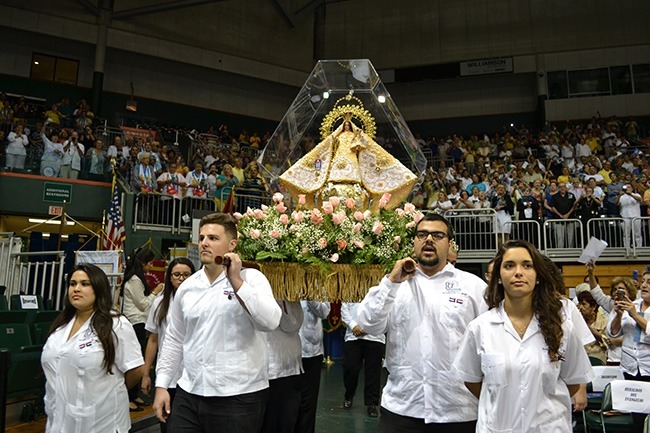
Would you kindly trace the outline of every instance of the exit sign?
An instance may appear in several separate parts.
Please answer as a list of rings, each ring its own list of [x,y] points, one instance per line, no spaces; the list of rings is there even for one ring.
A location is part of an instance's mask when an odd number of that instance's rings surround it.
[[[49,209],[48,214],[50,215],[59,216],[57,215],[62,215],[63,211],[63,207],[61,206],[49,206]]]

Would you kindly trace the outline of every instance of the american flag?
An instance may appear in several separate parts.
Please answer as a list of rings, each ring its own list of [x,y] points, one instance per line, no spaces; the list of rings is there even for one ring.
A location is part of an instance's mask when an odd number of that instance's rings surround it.
[[[102,239],[102,250],[116,250],[121,249],[122,243],[126,238],[121,211],[121,204],[120,195],[118,189],[114,185],[112,198],[107,211],[105,229],[105,233]]]

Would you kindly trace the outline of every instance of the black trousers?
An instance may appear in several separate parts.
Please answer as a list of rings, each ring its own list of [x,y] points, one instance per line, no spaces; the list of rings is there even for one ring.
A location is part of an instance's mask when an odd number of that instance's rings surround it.
[[[259,433],[263,419],[269,392],[268,388],[260,391],[227,397],[206,397],[190,394],[178,386],[168,427],[169,431],[176,433]]]
[[[309,358],[302,358],[303,368],[304,372],[300,377],[300,384],[301,396],[300,407],[297,421],[294,429],[294,433],[315,433],[315,422],[322,366],[323,354],[318,356]]]
[[[299,413],[301,398],[301,374],[275,379],[269,381],[269,396],[262,426],[261,433],[293,433]]]
[[[449,423],[435,423],[425,424],[424,419],[408,417],[392,413],[381,406],[381,415],[379,419],[378,433],[474,433],[476,430],[476,421]]]
[[[364,369],[364,404],[367,406],[379,404],[380,398],[381,365],[385,350],[385,344],[379,342],[360,339],[345,342],[343,350],[343,375],[345,391],[345,400],[352,400],[355,395],[358,384],[360,371],[363,366]]]
[[[644,413],[632,413],[633,425],[633,433],[643,433],[645,418],[649,415]],[[626,380],[630,380],[646,382],[650,382],[650,376],[642,376],[639,372],[634,376],[627,373],[623,373]]]

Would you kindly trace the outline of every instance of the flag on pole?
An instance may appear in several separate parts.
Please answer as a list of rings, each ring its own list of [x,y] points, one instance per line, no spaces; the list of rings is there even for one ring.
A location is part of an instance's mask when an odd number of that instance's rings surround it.
[[[106,232],[102,238],[102,250],[119,250],[122,248],[122,244],[126,238],[122,217],[121,208],[121,200],[119,192],[114,183],[112,198],[107,211],[104,231]]]

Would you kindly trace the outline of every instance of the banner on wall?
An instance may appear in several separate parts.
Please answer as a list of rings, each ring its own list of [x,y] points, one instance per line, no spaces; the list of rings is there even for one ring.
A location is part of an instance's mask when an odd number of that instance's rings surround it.
[[[159,284],[164,282],[166,267],[166,260],[154,260],[153,265],[147,273],[145,273],[145,277],[149,286],[153,290]]]
[[[513,60],[510,56],[505,58],[499,58],[476,60],[460,62],[460,76],[468,76],[501,73],[509,73],[514,71],[513,66]]]
[[[121,126],[120,128],[122,131],[125,139],[132,138],[135,140],[140,139],[146,142],[156,141],[156,131],[152,130],[136,128]]]
[[[117,274],[122,272],[119,265],[120,259],[120,252],[116,250],[106,250],[102,251],[77,251],[76,256],[76,264],[85,263],[90,263],[100,268],[107,274]]]

